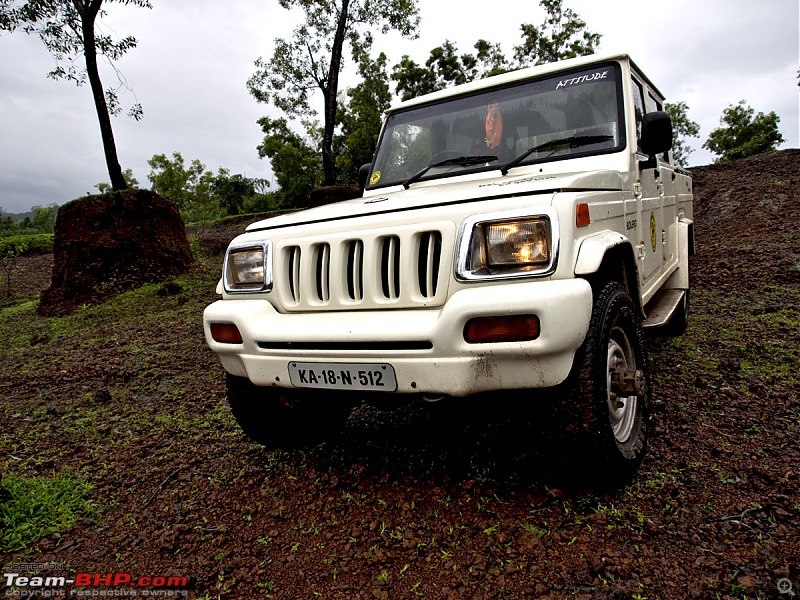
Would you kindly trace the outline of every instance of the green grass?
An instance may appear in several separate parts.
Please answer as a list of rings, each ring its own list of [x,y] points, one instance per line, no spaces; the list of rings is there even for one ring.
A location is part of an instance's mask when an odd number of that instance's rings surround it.
[[[119,474],[116,456],[151,436],[154,430],[170,432],[175,444],[201,444],[210,433],[232,428],[223,402],[212,402],[213,409],[199,411],[194,401],[184,402],[187,378],[195,384],[198,376],[182,368],[181,352],[202,351],[202,309],[215,298],[218,257],[211,266],[171,280],[182,290],[176,295],[161,294],[162,284],[150,284],[120,294],[101,304],[83,306],[71,315],[50,318],[37,315],[37,301],[27,299],[0,308],[0,380],[26,381],[28,377],[46,383],[32,390],[21,384],[14,388],[13,397],[26,397],[24,404],[8,402],[0,410],[0,420],[9,424],[0,440],[2,484],[0,499],[0,553],[35,548],[38,539],[62,532],[89,514],[94,514],[117,501],[116,496],[104,497],[94,507],[87,501],[92,485]],[[92,463],[92,468],[53,476],[51,470],[62,473],[62,461],[74,459],[74,444],[37,444],[37,440],[52,440],[53,410],[59,411],[59,436],[66,440],[91,440],[78,464]],[[159,412],[149,397],[169,398],[175,407],[167,413]],[[208,370],[208,390],[219,377],[219,371]],[[85,386],[72,385],[72,376],[86,377]],[[58,387],[60,395],[48,395],[47,388]],[[152,466],[159,466],[160,456],[154,456]],[[12,436],[11,423],[21,428]],[[165,455],[175,450],[167,445]]]
[[[27,478],[11,474],[4,475],[0,485],[0,549],[2,553],[21,550],[42,537],[67,531],[81,518],[92,515],[97,511],[87,497],[92,487],[89,483],[69,472],[46,477]]]
[[[135,289],[120,293],[100,304],[83,306],[70,315],[52,318],[39,316],[36,312],[38,301],[27,300],[0,309],[0,333],[4,340],[0,352],[0,360],[11,360],[30,351],[36,340],[48,342],[77,339],[89,340],[90,345],[100,339],[113,338],[113,332],[132,323],[150,327],[156,333],[165,321],[173,323],[182,320],[188,324],[193,320],[199,324],[204,306],[216,298],[213,292],[218,276],[216,269],[206,269],[201,273],[172,278],[170,282],[179,285],[182,293],[175,297],[162,295],[163,283],[145,284]],[[213,264],[217,263],[219,259],[214,257]]]

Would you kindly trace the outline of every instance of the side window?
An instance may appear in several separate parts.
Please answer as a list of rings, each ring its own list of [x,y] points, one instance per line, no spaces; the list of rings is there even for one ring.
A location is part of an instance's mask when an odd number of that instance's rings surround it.
[[[632,83],[633,98],[635,114],[636,124],[637,150],[641,153],[641,138],[643,117],[646,111],[645,106],[643,89],[641,84],[633,78]]]
[[[651,106],[651,110],[655,111],[659,111],[663,110],[661,103],[651,94],[648,94],[649,96]]]

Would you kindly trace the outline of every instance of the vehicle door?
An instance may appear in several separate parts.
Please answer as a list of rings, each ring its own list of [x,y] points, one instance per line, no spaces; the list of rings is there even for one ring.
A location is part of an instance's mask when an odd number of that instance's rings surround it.
[[[675,186],[675,170],[670,161],[669,151],[657,157],[659,175],[658,179],[659,193],[661,200],[662,222],[662,229],[658,232],[659,242],[662,246],[663,271],[671,271],[677,264],[677,246],[678,242],[677,219],[677,206]],[[663,105],[660,100],[649,92],[649,111],[663,111]]]
[[[662,272],[664,255],[662,240],[662,232],[664,228],[663,207],[663,196],[664,190],[659,168],[641,168],[640,164],[650,158],[641,151],[642,118],[647,110],[645,88],[642,82],[633,75],[631,85],[636,120],[637,148],[634,163],[636,181],[634,185],[637,227],[636,231],[637,257],[639,261],[639,274],[641,287],[645,301],[649,300],[655,290],[659,277]]]

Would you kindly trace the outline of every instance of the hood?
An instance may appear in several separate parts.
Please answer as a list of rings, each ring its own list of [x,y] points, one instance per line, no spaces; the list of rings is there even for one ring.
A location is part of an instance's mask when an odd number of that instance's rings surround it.
[[[619,171],[596,171],[552,174],[540,173],[503,176],[497,171],[470,174],[446,179],[441,178],[415,183],[407,190],[397,186],[369,191],[362,197],[267,219],[250,224],[246,230],[253,231],[343,219],[361,216],[411,210],[425,207],[479,201],[499,197],[540,194],[559,191],[622,190],[623,178]],[[548,195],[545,201],[549,204],[550,199]]]

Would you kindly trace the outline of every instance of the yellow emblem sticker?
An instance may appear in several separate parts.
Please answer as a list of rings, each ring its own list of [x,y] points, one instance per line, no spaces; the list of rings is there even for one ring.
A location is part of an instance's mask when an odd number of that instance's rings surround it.
[[[651,212],[650,219],[650,239],[653,252],[657,251],[656,250],[657,242],[657,233],[656,220],[653,212]]]
[[[370,178],[370,184],[373,185],[377,184],[380,181],[381,177],[381,173],[380,171],[377,171],[373,172]]]

